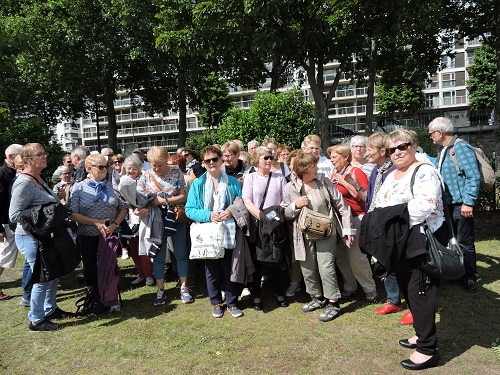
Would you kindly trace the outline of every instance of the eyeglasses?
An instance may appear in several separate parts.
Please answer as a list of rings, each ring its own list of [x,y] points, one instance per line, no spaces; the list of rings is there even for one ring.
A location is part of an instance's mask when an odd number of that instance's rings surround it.
[[[259,159],[267,161],[269,160],[273,160],[273,156],[271,155],[267,155],[269,156],[261,156]]]
[[[388,148],[388,154],[391,155],[395,153],[397,149],[398,150],[403,151],[408,149],[411,145],[411,143],[403,143],[395,147]]]
[[[317,147],[308,146],[307,149],[313,151],[319,151],[320,149],[321,148]]]
[[[205,159],[202,161],[206,164],[210,164],[211,162],[216,163],[219,161],[219,157],[212,157],[214,158]]]
[[[227,159],[231,157],[233,155],[231,154],[225,154],[227,155],[222,155],[222,157],[223,159]]]
[[[48,153],[44,152],[39,152],[34,154],[31,156],[38,157],[48,157],[49,155]]]
[[[433,134],[438,131],[440,130],[435,130],[428,133],[429,138],[432,138]]]
[[[353,145],[350,147],[355,148],[366,148],[366,146],[362,145]]]
[[[124,163],[124,161],[118,160],[117,160],[113,162],[115,163],[113,164],[120,164]]]
[[[103,171],[107,169],[109,167],[106,165],[93,165],[91,166],[97,168],[101,171]]]
[[[190,153],[186,153],[182,155],[185,157],[187,157],[191,155]]]

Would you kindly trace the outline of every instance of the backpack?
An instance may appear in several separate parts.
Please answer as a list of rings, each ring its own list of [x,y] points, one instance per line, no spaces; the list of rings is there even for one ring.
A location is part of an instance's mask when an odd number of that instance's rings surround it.
[[[492,189],[494,185],[495,181],[495,173],[482,149],[473,146],[469,144],[469,145],[474,151],[478,162],[478,166],[480,173],[481,178],[480,181],[480,191],[486,191]],[[449,154],[451,158],[455,165],[456,170],[458,175],[462,174],[461,173],[458,163],[454,147],[458,142],[466,142],[460,138],[456,138],[454,145],[450,149]]]

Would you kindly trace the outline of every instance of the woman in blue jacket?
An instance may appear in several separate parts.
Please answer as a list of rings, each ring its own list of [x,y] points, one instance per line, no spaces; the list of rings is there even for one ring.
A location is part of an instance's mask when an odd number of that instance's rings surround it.
[[[223,317],[222,292],[224,288],[227,308],[233,317],[239,317],[243,315],[242,311],[237,307],[238,297],[241,292],[242,285],[230,280],[232,264],[232,250],[235,246],[236,225],[231,213],[227,208],[232,203],[236,197],[241,196],[241,186],[237,179],[221,171],[222,159],[222,152],[213,146],[207,146],[202,150],[201,157],[207,171],[193,182],[189,191],[187,202],[185,208],[187,217],[198,223],[215,222],[223,222],[225,233],[225,256],[221,259],[213,259],[205,260],[205,267],[207,287],[211,303],[214,307],[212,313],[215,318]]]

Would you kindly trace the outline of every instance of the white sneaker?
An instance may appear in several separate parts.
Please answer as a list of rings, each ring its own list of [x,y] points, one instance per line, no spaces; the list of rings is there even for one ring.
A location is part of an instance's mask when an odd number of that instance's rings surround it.
[[[131,282],[131,285],[136,285],[142,283],[145,279],[141,277],[137,277],[136,279]]]
[[[154,279],[149,277],[147,278],[146,279],[146,284],[147,286],[151,286],[154,285]]]
[[[126,250],[122,250],[122,254],[121,259],[124,260],[129,259],[128,251]]]
[[[289,286],[286,290],[285,295],[288,297],[293,297],[296,293],[301,291],[301,286],[300,282],[291,282]]]
[[[110,307],[110,312],[116,311],[117,312],[121,310],[121,308],[120,304],[116,304],[118,305],[114,305]]]
[[[245,287],[245,289],[244,287],[240,296],[241,300],[249,300],[251,297],[251,293],[249,289]]]

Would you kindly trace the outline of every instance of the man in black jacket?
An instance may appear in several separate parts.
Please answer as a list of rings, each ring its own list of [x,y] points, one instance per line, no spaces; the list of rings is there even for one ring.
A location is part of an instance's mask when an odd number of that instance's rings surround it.
[[[21,150],[22,146],[18,144],[11,144],[5,151],[6,158],[3,165],[0,168],[0,216],[1,220],[0,231],[0,241],[1,245],[0,250],[0,276],[3,272],[4,268],[10,268],[14,267],[17,258],[18,250],[15,243],[14,234],[9,225],[9,219],[10,193],[12,182],[16,175],[16,170],[14,164],[14,160]],[[12,296],[5,295],[0,288],[0,301],[10,299]]]

